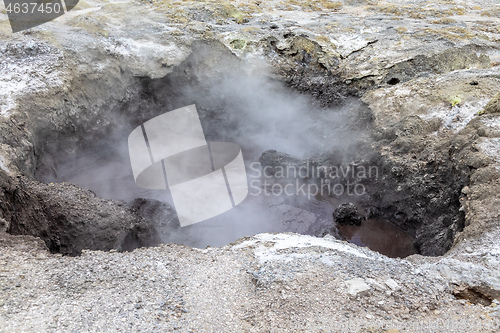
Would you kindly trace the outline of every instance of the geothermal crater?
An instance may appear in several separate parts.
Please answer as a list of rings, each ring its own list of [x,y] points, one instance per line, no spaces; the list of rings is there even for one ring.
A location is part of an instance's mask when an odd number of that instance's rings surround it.
[[[381,142],[393,140],[394,132],[420,126],[417,119],[409,118],[383,133],[373,127],[373,116],[367,106],[356,97],[356,91],[338,94],[349,90],[340,83],[331,98],[324,95],[320,98],[303,87],[298,91],[287,84],[287,76],[271,77],[272,69],[260,64],[244,64],[223,45],[215,42],[199,42],[194,45],[192,54],[169,74],[159,78],[137,77],[125,72],[115,73],[125,94],[101,92],[89,82],[76,82],[62,102],[51,107],[58,109],[53,119],[43,119],[43,113],[30,116],[27,122],[32,134],[28,139],[33,148],[25,157],[34,168],[23,171],[28,185],[25,196],[31,197],[32,186],[45,199],[20,197],[13,192],[3,210],[14,217],[6,230],[13,234],[26,234],[41,237],[52,251],[76,255],[83,249],[113,249],[127,250],[163,242],[187,244],[194,247],[221,246],[243,237],[265,232],[293,232],[321,237],[330,234],[394,257],[420,252],[426,255],[441,255],[449,249],[456,233],[464,228],[464,216],[459,210],[460,191],[468,182],[468,171],[459,168],[450,158],[428,164],[424,175],[386,161],[381,151]],[[196,104],[207,140],[236,142],[242,147],[249,178],[250,194],[244,203],[231,211],[196,225],[180,228],[169,191],[140,189],[133,180],[128,153],[127,138],[132,129],[165,112],[191,104]],[[358,206],[362,217],[370,219],[358,226],[339,228],[332,215],[337,206],[343,203],[352,203]],[[88,210],[93,214],[113,220],[112,227],[94,226],[89,227],[69,222],[68,216],[81,215],[84,221]],[[75,198],[64,197],[66,189],[77,190],[67,182],[90,191],[81,191],[86,200],[93,200],[96,208]],[[307,165],[306,174],[283,177],[275,174],[278,167],[299,169]],[[376,169],[377,173],[363,176],[354,172],[359,166]],[[283,186],[289,183],[297,189],[306,188],[290,195],[283,194]],[[34,207],[14,208],[29,198],[38,202]],[[315,72],[300,73],[304,81],[315,79]],[[276,189],[277,181],[282,181],[280,193],[267,192],[268,186]],[[55,196],[65,198],[64,203],[45,204]],[[111,216],[114,208],[120,210],[127,218]],[[344,171],[341,176],[325,172],[334,168]],[[271,175],[261,171],[270,165],[275,172]],[[56,189],[61,193],[51,193],[55,183],[64,183]],[[33,179],[49,185],[38,184],[27,179]],[[45,223],[37,223],[40,213]],[[107,106],[109,98],[117,99]],[[102,207],[105,201],[111,208]],[[389,85],[399,83],[391,79]]]
[[[500,30],[498,0],[405,1],[401,0],[280,1],[81,0],[76,7],[53,21],[12,34],[6,9],[0,11],[0,331],[37,332],[41,331],[318,332],[499,332],[500,324],[500,148]],[[209,220],[181,229],[169,191],[142,190],[133,181],[127,142],[130,131],[156,116],[195,103],[206,140],[238,143],[245,159],[250,195],[234,209]]]

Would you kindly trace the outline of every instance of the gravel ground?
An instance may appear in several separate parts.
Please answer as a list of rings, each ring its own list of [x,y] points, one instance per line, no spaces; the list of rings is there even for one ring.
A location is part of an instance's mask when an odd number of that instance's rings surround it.
[[[125,252],[84,251],[80,257],[67,257],[48,253],[39,240],[26,236],[11,236],[3,233],[0,250],[0,332],[163,332],[168,331],[191,332],[298,332],[383,332],[391,329],[403,332],[497,332],[500,327],[500,307],[497,300],[487,306],[457,299],[452,294],[455,287],[466,282],[466,276],[458,277],[456,273],[469,265],[468,274],[481,267],[480,276],[468,276],[475,281],[486,278],[498,283],[498,272],[486,265],[472,264],[452,257],[432,258],[413,256],[407,260],[387,258],[375,252],[327,237],[321,238],[291,234],[263,234],[244,239],[222,248],[194,249],[184,246],[171,244]]]

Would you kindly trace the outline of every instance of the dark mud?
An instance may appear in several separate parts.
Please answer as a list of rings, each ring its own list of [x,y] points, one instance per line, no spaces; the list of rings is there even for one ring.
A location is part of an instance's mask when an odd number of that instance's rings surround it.
[[[407,234],[389,222],[377,219],[369,219],[362,222],[359,226],[355,225],[339,225],[339,229],[340,233],[344,239],[359,246],[366,247],[392,258],[403,258],[418,253],[418,249],[414,246],[414,240]]]

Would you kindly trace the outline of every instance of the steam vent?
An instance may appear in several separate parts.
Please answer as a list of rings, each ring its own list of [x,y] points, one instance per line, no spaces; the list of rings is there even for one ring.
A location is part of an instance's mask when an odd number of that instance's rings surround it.
[[[205,0],[3,0],[0,5],[0,332],[362,332],[500,332],[500,4],[498,0],[247,0],[227,1]]]

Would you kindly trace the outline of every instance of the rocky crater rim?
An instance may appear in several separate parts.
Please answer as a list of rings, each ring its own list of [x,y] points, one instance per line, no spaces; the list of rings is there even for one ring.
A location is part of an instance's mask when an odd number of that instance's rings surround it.
[[[220,75],[221,71],[217,64],[221,60],[234,71],[241,62],[226,47],[216,42],[197,42],[192,46],[195,50],[179,67],[162,79],[137,78],[118,64],[88,78],[84,73],[73,77],[70,85],[63,88],[67,96],[62,98],[57,91],[41,94],[29,100],[4,122],[13,136],[4,135],[4,142],[10,142],[2,154],[2,167],[12,174],[12,170],[20,170],[28,179],[12,180],[5,178],[12,191],[3,211],[4,219],[10,220],[7,230],[14,234],[30,234],[41,237],[52,251],[74,254],[85,248],[104,249],[130,249],[158,242],[158,236],[154,226],[129,208],[117,202],[101,200],[88,191],[82,191],[77,200],[94,200],[96,217],[86,213],[89,203],[70,199],[47,204],[59,196],[78,189],[64,184],[56,185],[39,183],[29,179],[35,177],[41,179],[57,170],[61,158],[68,166],[68,161],[62,156],[75,156],[89,150],[105,148],[105,144],[166,109],[183,106],[183,100],[170,101],[161,96],[167,92],[174,97],[177,86],[198,84],[211,75]],[[404,146],[430,132],[439,130],[443,122],[427,121],[410,110],[401,112],[400,104],[394,104],[395,113],[402,118],[389,121],[379,117],[376,101],[379,95],[374,91],[365,95],[364,100],[369,103],[372,118],[391,124],[392,129],[387,132],[381,125],[363,124],[370,127],[367,131],[378,137],[384,145],[375,146],[376,160],[389,173],[369,190],[369,203],[379,216],[385,217],[415,237],[422,253],[431,255],[442,254],[450,248],[456,236],[466,224],[460,202],[463,198],[462,189],[469,184],[471,169],[457,170],[454,157],[437,163],[441,179],[434,183],[432,174],[427,186],[413,190],[421,172],[430,173],[434,166],[408,171],[400,167],[408,163],[405,154],[414,153]],[[427,210],[410,208],[414,214],[397,207],[417,204],[424,207],[429,203],[428,191],[434,191],[437,185],[439,196],[430,199],[438,213],[430,216]],[[73,240],[82,236],[82,232],[88,234],[103,232],[102,240],[87,242],[73,246],[67,245]],[[286,70],[295,62],[303,63],[304,58],[296,58],[295,54],[284,53],[282,63],[278,62],[278,72]],[[487,79],[481,81],[493,85],[498,78],[494,70],[477,71]],[[116,207],[131,220],[130,228],[126,219],[109,213],[108,206]],[[82,231],[86,222],[97,223],[97,230]],[[379,90],[395,91],[400,99],[401,93],[406,91],[403,86],[399,89],[390,87]],[[317,72],[303,72],[302,79],[314,78]],[[384,146],[397,151],[390,156],[383,153]],[[9,163],[5,155],[9,154],[17,159],[16,163]],[[113,233],[120,229],[116,237],[109,239],[110,226]],[[460,181],[448,191],[448,180],[455,182]],[[407,93],[407,98],[417,98],[418,94]],[[71,229],[70,236],[64,235],[66,227]],[[34,218],[46,221],[42,227]],[[436,229],[435,219],[442,220]],[[36,111],[29,113],[19,111],[23,109]],[[485,97],[491,92],[480,90]],[[402,186],[407,188],[390,194]],[[487,163],[474,160],[480,166]],[[446,179],[450,172],[456,176]],[[403,113],[413,114],[408,118]],[[276,52],[271,45],[270,52]],[[442,140],[450,140],[446,135]],[[434,245],[426,250],[428,244]],[[287,81],[287,75],[281,79]],[[18,142],[16,149],[12,148]]]
[[[267,57],[274,75],[297,91],[311,95],[322,105],[341,104],[348,95],[360,96],[368,106],[369,132],[373,134],[375,159],[388,175],[371,189],[369,201],[376,211],[412,235],[423,254],[442,255],[458,240],[475,237],[497,226],[499,213],[495,205],[498,174],[498,118],[492,113],[476,116],[490,101],[498,84],[498,31],[489,29],[486,21],[473,28],[459,28],[439,19],[441,10],[458,23],[463,18],[461,6],[425,12],[425,17],[415,17],[419,5],[398,10],[373,4],[359,12],[346,3],[330,13],[326,17],[344,17],[336,27],[319,24],[319,29],[308,25],[307,21],[325,8],[312,8],[296,23],[286,25],[284,20],[270,17],[265,19],[245,8],[199,6],[195,2],[186,14],[159,3],[134,5],[163,26],[177,26],[166,42],[157,34],[144,34],[146,41],[139,40],[122,29],[113,29],[113,22],[100,24],[100,17],[123,6],[116,3],[85,13],[91,18],[84,20],[78,11],[53,24],[70,37],[51,30],[38,30],[3,44],[4,55],[15,70],[2,83],[12,81],[12,75],[20,75],[19,85],[10,87],[2,101],[0,166],[6,174],[4,189],[10,189],[2,216],[12,230],[22,233],[31,228],[21,225],[21,221],[38,219],[47,220],[47,226],[34,233],[46,240],[53,251],[74,254],[85,248],[127,248],[149,244],[146,238],[155,239],[155,229],[134,212],[126,210],[133,227],[119,225],[115,227],[123,231],[118,238],[100,244],[82,245],[62,251],[57,226],[67,224],[70,216],[81,215],[80,225],[88,221],[69,200],[67,213],[52,216],[54,207],[41,200],[42,194],[51,196],[47,186],[32,180],[51,173],[58,156],[77,153],[109,139],[113,134],[126,131],[154,115],[154,111],[143,107],[151,102],[170,109],[181,106],[161,100],[162,88],[154,85],[186,76],[196,82],[219,72],[212,58],[232,63],[235,57],[248,58]],[[372,15],[380,25],[397,22],[392,16],[413,18],[409,28],[370,25]],[[196,47],[215,49],[208,63],[196,58]],[[33,204],[36,209],[12,215],[13,208]],[[495,14],[481,16],[484,10],[466,8],[488,20],[497,21]],[[368,18],[365,29],[351,23],[360,17]],[[401,35],[409,42],[407,46],[394,43],[394,38]],[[246,26],[258,18],[264,22],[255,29]],[[180,28],[184,17],[193,20],[186,30]],[[28,79],[41,72],[51,73],[44,79]],[[218,42],[192,42],[198,39],[220,39],[225,46]],[[67,41],[80,36],[81,43],[74,45]],[[423,29],[430,19],[436,27]],[[237,32],[223,33],[225,28],[235,28]],[[83,191],[83,197],[93,197],[92,193]],[[423,43],[430,43],[427,50],[421,50]],[[94,45],[109,45],[100,51]],[[55,190],[64,193],[65,184]],[[480,38],[480,29],[489,38]],[[184,61],[190,58],[196,66]],[[115,124],[124,124],[118,131]],[[288,13],[294,15],[294,5]],[[395,52],[380,52],[389,48]],[[157,53],[145,52],[155,48]]]

